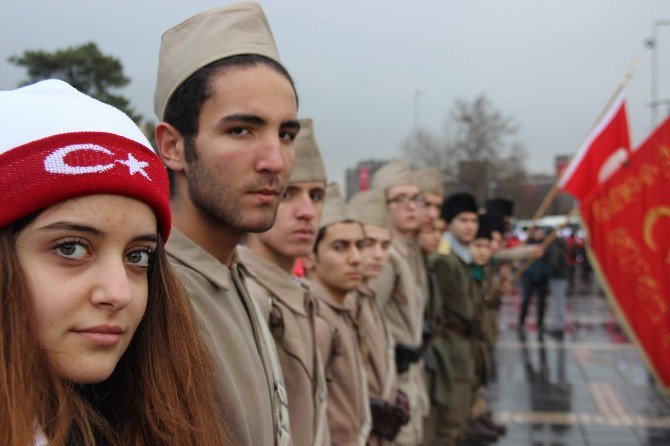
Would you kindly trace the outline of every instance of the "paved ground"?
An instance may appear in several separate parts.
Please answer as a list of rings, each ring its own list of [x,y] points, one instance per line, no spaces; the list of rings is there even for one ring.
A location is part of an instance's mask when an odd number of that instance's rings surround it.
[[[501,311],[502,334],[496,353],[496,382],[491,385],[488,394],[495,419],[508,425],[508,433],[494,444],[504,446],[564,446],[670,445],[670,397],[662,395],[653,384],[634,346],[626,338],[610,312],[606,299],[584,288],[583,294],[569,297],[569,324],[563,339],[545,334],[541,338],[534,329],[533,318],[528,318],[529,325],[524,332],[519,332],[516,326],[519,304],[518,295],[505,300]],[[549,297],[547,328],[553,325],[553,308]],[[529,317],[535,313],[532,306]]]

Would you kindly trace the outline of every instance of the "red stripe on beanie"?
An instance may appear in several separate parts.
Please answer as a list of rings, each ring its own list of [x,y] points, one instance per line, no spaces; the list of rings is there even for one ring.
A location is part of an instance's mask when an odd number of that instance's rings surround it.
[[[115,194],[134,198],[149,205],[156,214],[161,234],[167,241],[171,225],[169,201],[169,185],[166,170],[159,158],[148,148],[137,142],[115,134],[100,132],[76,132],[56,135],[34,141],[10,150],[0,155],[0,197],[2,201],[0,208],[0,227],[4,227],[21,218],[68,199],[93,194]]]

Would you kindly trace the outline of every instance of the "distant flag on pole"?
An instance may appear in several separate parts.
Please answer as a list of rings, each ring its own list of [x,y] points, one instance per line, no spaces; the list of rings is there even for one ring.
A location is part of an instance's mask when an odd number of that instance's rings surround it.
[[[575,155],[561,177],[558,184],[559,189],[572,195],[581,202],[593,191],[616,171],[630,156],[630,140],[626,109],[625,91],[622,91],[615,99]]]

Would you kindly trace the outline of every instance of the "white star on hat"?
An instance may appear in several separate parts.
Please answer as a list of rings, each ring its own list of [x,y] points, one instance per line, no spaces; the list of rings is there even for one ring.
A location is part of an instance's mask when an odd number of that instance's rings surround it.
[[[139,173],[150,181],[152,180],[144,170],[144,168],[149,166],[149,163],[142,161],[137,160],[131,153],[128,153],[128,160],[114,160],[118,163],[126,165],[129,169],[130,176],[136,174],[134,173]]]

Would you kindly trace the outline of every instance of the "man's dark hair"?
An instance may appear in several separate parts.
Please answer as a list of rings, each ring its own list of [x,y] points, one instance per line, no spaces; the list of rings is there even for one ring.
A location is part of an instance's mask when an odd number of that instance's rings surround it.
[[[326,234],[326,231],[331,224],[323,227],[319,228],[313,247],[313,250],[315,257],[317,253],[317,248],[319,244]],[[363,230],[363,225],[359,221],[351,219],[346,219],[346,220],[335,222],[338,223],[358,223]]]
[[[199,69],[183,82],[176,90],[167,102],[164,114],[164,121],[176,128],[184,139],[185,158],[187,162],[197,158],[193,141],[198,132],[198,125],[201,107],[212,95],[211,83],[213,78],[222,71],[231,68],[247,68],[264,65],[272,69],[286,78],[290,83],[295,93],[297,104],[298,98],[293,80],[288,72],[281,64],[274,60],[264,56],[252,54],[243,54],[229,57],[215,61]],[[174,181],[172,172],[168,167],[168,172],[170,183],[171,196],[174,196]]]

